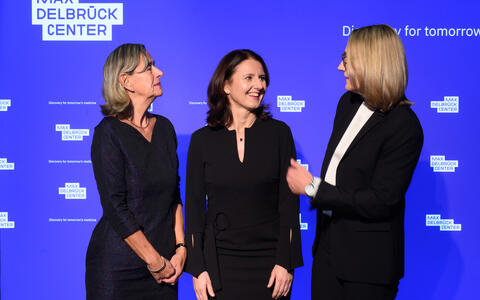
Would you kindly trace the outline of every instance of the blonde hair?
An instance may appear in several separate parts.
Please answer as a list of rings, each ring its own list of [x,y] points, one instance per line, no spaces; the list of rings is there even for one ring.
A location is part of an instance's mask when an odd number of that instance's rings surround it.
[[[388,111],[399,103],[411,105],[413,103],[407,100],[405,95],[405,91],[408,81],[408,72],[405,53],[403,45],[398,35],[394,29],[387,25],[373,25],[353,30],[347,44],[348,73],[349,78],[353,85],[356,92],[363,96],[368,104],[384,112]]]
[[[116,115],[122,118],[132,117],[133,109],[130,99],[125,89],[119,82],[119,77],[121,73],[132,74],[139,64],[141,56],[143,59],[147,68],[148,62],[145,46],[140,44],[123,44],[115,49],[107,58],[104,65],[102,94],[106,104],[101,105],[101,112],[105,115]]]

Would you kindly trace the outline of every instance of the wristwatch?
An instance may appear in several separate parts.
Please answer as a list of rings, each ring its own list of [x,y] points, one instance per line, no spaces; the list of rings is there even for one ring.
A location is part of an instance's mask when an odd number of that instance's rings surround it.
[[[310,197],[314,197],[316,192],[314,182],[314,178],[312,178],[312,182],[311,180],[310,184],[306,185],[304,189],[305,190],[305,194]]]

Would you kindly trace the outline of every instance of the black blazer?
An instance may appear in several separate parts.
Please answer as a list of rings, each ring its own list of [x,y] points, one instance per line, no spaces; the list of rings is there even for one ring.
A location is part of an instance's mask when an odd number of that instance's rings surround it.
[[[408,105],[398,105],[385,114],[377,110],[371,117],[352,142],[339,164],[336,175],[336,187],[322,181],[315,197],[312,201],[312,206],[317,209],[317,227],[313,250],[314,255],[318,246],[324,209],[333,211],[331,226],[330,243],[333,268],[339,278],[350,281],[386,284],[391,284],[404,276],[404,226],[405,194],[409,185],[423,145],[423,132],[419,121]],[[337,109],[332,134],[328,144],[320,177],[324,178],[332,156],[339,142],[364,99],[356,93],[346,92],[340,100]]]

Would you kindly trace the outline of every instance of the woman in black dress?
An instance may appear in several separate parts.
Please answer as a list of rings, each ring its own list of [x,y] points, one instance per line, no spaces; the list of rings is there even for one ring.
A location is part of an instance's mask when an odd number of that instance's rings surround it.
[[[124,44],[113,51],[108,57],[104,67],[103,94],[106,104],[102,106],[102,113],[106,116],[95,129],[92,145],[92,162],[103,211],[103,215],[93,232],[88,248],[86,259],[86,292],[88,300],[99,299],[177,299],[177,281],[182,272],[186,254],[184,239],[182,208],[179,193],[178,161],[176,154],[176,136],[172,124],[164,117],[147,113],[147,109],[156,97],[163,94],[160,84],[160,78],[163,74],[155,65],[150,55],[143,45],[131,44]]]
[[[299,199],[289,191],[285,178],[290,159],[296,157],[294,144],[289,127],[282,122],[273,119],[261,104],[269,81],[268,71],[262,58],[250,50],[235,50],[226,55],[219,64],[208,86],[208,126],[197,130],[192,136],[188,153],[186,199],[186,240],[189,256],[185,270],[192,274],[195,292],[198,299],[203,300],[210,296],[220,300],[289,298],[293,277],[293,270],[303,264],[301,250],[299,222]]]

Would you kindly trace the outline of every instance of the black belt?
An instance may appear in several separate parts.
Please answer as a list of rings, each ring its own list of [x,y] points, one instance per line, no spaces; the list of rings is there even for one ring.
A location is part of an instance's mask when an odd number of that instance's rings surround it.
[[[252,216],[250,213],[246,219],[244,214],[230,214],[229,216],[222,212],[218,212],[214,213],[211,209],[207,213],[207,222],[204,233],[204,257],[207,271],[208,271],[212,284],[213,289],[216,291],[222,287],[218,262],[216,241],[216,237],[219,232],[226,230],[239,229],[253,226],[275,220],[279,217],[278,212],[263,213],[255,218],[255,221],[252,221]]]

